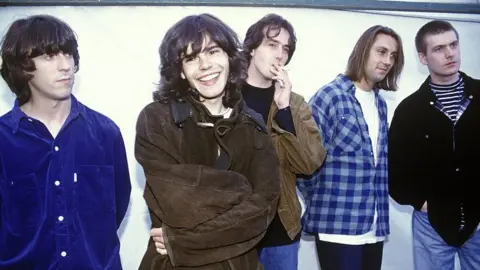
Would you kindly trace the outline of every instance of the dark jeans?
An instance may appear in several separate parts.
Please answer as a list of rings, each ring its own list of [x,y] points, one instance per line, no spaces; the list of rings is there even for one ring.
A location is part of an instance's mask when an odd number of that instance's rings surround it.
[[[316,244],[319,261],[322,270],[381,270],[383,250],[383,241],[372,244],[356,245],[351,245],[341,244],[323,241],[321,241],[316,237]]]

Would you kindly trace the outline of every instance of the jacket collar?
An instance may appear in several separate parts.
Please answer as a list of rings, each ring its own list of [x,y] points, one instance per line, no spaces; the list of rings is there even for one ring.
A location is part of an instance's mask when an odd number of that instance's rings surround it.
[[[479,94],[480,90],[480,81],[472,78],[467,75],[463,72],[459,71],[460,75],[462,78],[464,82],[464,96],[471,99],[474,98],[480,98]],[[420,87],[419,90],[423,94],[430,99],[436,99],[436,98],[435,94],[431,90],[430,84],[431,76],[429,75]]]
[[[171,105],[172,116],[175,123],[178,127],[183,127],[183,124],[189,117],[194,119],[195,122],[201,121],[205,121],[205,118],[210,118],[211,116],[207,109],[206,109],[204,105],[194,99],[189,97],[186,101],[180,102],[175,100],[170,103]],[[244,115],[251,119],[256,125],[260,130],[268,134],[268,130],[264,121],[261,115],[252,109],[247,106],[240,93],[239,92],[230,117],[226,120],[230,120],[227,122],[236,122],[239,116]]]

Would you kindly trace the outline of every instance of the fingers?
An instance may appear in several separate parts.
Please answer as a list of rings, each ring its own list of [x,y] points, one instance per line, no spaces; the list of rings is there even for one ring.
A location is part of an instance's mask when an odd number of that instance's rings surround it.
[[[167,253],[166,249],[161,249],[157,248],[156,250],[159,254],[163,255],[167,255]]]
[[[166,255],[167,253],[167,251],[165,245],[163,243],[155,241],[155,245],[156,251],[162,255]]]
[[[152,228],[150,232],[150,235],[153,237],[163,237],[163,232],[162,228]]]

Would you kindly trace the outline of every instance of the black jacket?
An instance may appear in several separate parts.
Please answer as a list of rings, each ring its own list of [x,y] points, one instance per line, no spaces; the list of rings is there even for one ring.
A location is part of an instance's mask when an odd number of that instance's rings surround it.
[[[480,220],[480,194],[478,186],[480,182],[480,82],[460,72],[465,84],[464,93],[465,97],[470,100],[468,107],[455,124],[442,112],[435,107],[436,97],[429,85],[430,77],[421,85],[420,89],[406,98],[400,103],[395,111],[389,131],[389,188],[391,197],[400,204],[412,206],[419,211],[426,200],[428,205],[428,215],[431,225],[448,244],[459,247],[475,232]],[[465,222],[461,230],[462,214]]]

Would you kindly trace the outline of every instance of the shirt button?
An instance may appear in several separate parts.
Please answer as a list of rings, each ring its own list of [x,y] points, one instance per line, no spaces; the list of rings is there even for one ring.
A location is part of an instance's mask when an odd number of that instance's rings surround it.
[[[59,221],[63,221],[64,219],[64,217],[63,216],[59,216],[58,219]]]
[[[434,105],[434,102],[432,101],[430,101],[430,105]]]
[[[428,140],[429,136],[430,135],[425,135],[425,139],[426,137]]]
[[[62,257],[66,257],[67,253],[64,251],[62,251],[61,254]]]
[[[461,170],[458,168],[456,168],[456,172],[459,172]]]
[[[57,146],[55,146],[54,149],[55,151],[59,151],[59,147]]]
[[[30,122],[32,122],[34,121],[30,118],[26,119]]]
[[[59,186],[60,184],[60,180],[59,182],[58,180],[54,182],[55,186]]]

